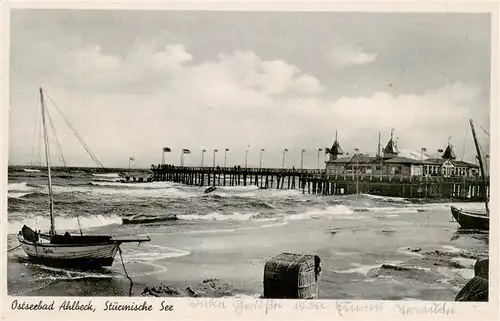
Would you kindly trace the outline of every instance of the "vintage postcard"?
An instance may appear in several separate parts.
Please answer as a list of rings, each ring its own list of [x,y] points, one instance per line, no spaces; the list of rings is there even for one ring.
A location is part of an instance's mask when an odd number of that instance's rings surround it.
[[[7,2],[2,9],[2,270],[2,319],[66,317],[73,319],[144,318],[216,319],[225,318],[381,318],[498,319],[498,6],[494,4],[414,4],[279,3],[269,4],[231,3],[33,3]]]

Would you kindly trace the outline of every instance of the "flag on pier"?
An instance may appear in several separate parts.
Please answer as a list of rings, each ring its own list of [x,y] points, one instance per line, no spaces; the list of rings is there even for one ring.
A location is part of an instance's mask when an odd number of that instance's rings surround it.
[[[285,152],[288,152],[288,149],[284,149]]]
[[[183,149],[183,154],[189,154],[192,152],[188,149]]]
[[[202,149],[202,152],[206,152],[206,149]]]
[[[228,147],[227,149],[226,147],[225,151],[229,151]]]
[[[302,152],[306,152],[306,150],[304,149],[302,149]]]
[[[441,153],[445,150],[441,149],[436,150],[439,152],[437,153]]]
[[[423,153],[427,152],[427,149],[425,148],[421,148],[421,152]]]
[[[168,147],[164,147],[163,150],[163,152],[171,152],[171,149]]]
[[[130,159],[129,160],[130,162],[134,162],[135,160],[133,156],[128,158]]]
[[[214,152],[218,152],[218,150],[216,149],[214,149]]]
[[[262,152],[266,151],[264,150],[266,149],[261,149]]]

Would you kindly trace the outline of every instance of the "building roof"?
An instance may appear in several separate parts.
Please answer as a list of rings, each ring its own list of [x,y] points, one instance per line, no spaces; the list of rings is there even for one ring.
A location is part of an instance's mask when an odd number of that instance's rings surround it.
[[[462,161],[453,160],[452,162],[456,165],[465,167],[478,168],[479,168],[479,165],[468,162]]]
[[[331,161],[327,161],[330,163],[337,163],[344,164],[348,163],[351,159],[351,157],[347,156],[349,157],[341,157]]]
[[[446,162],[448,161],[454,165],[455,166],[462,167],[479,168],[479,166],[475,164],[463,161],[457,160],[448,159],[440,158],[429,158],[424,161],[424,163],[425,163],[433,165],[442,165]]]
[[[426,162],[424,161],[422,161],[413,159],[406,157],[394,157],[384,161],[384,163],[389,163],[408,164],[421,164]]]
[[[373,156],[369,156],[361,154],[356,154],[354,155],[353,155],[350,161],[350,163],[363,164],[363,163],[366,164],[373,163],[378,160],[378,158]]]
[[[447,161],[448,161],[447,159],[439,158],[427,158],[425,161],[426,163],[436,165],[441,165]]]

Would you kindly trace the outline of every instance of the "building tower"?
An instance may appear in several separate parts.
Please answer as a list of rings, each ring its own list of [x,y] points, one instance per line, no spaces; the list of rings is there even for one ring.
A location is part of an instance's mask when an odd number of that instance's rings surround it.
[[[332,146],[328,151],[329,155],[330,153],[329,160],[330,161],[332,161],[337,159],[339,155],[343,155],[343,151],[341,148],[337,139],[337,132],[336,130],[335,140]]]
[[[451,137],[449,137],[448,144],[443,154],[442,153],[442,158],[445,159],[454,160],[456,159],[456,155],[453,150],[453,148],[451,144]]]
[[[393,139],[393,137],[394,129],[391,129],[391,134],[390,139],[386,146],[383,150],[383,157],[385,158],[389,158],[396,157],[399,153],[397,146]]]

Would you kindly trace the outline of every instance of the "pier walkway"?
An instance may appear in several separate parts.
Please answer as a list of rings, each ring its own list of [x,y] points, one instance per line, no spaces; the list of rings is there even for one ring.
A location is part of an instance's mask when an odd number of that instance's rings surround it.
[[[480,177],[467,177],[457,176],[453,177],[433,176],[374,175],[357,173],[335,174],[327,174],[325,170],[307,169],[248,168],[236,167],[193,167],[165,165],[151,167],[152,175],[146,180],[151,181],[168,181],[199,186],[248,186],[253,185],[263,189],[296,189],[309,194],[336,195],[364,193],[375,195],[425,199],[430,198],[465,200],[476,201],[484,200],[485,195],[489,195],[489,177],[485,186]]]

